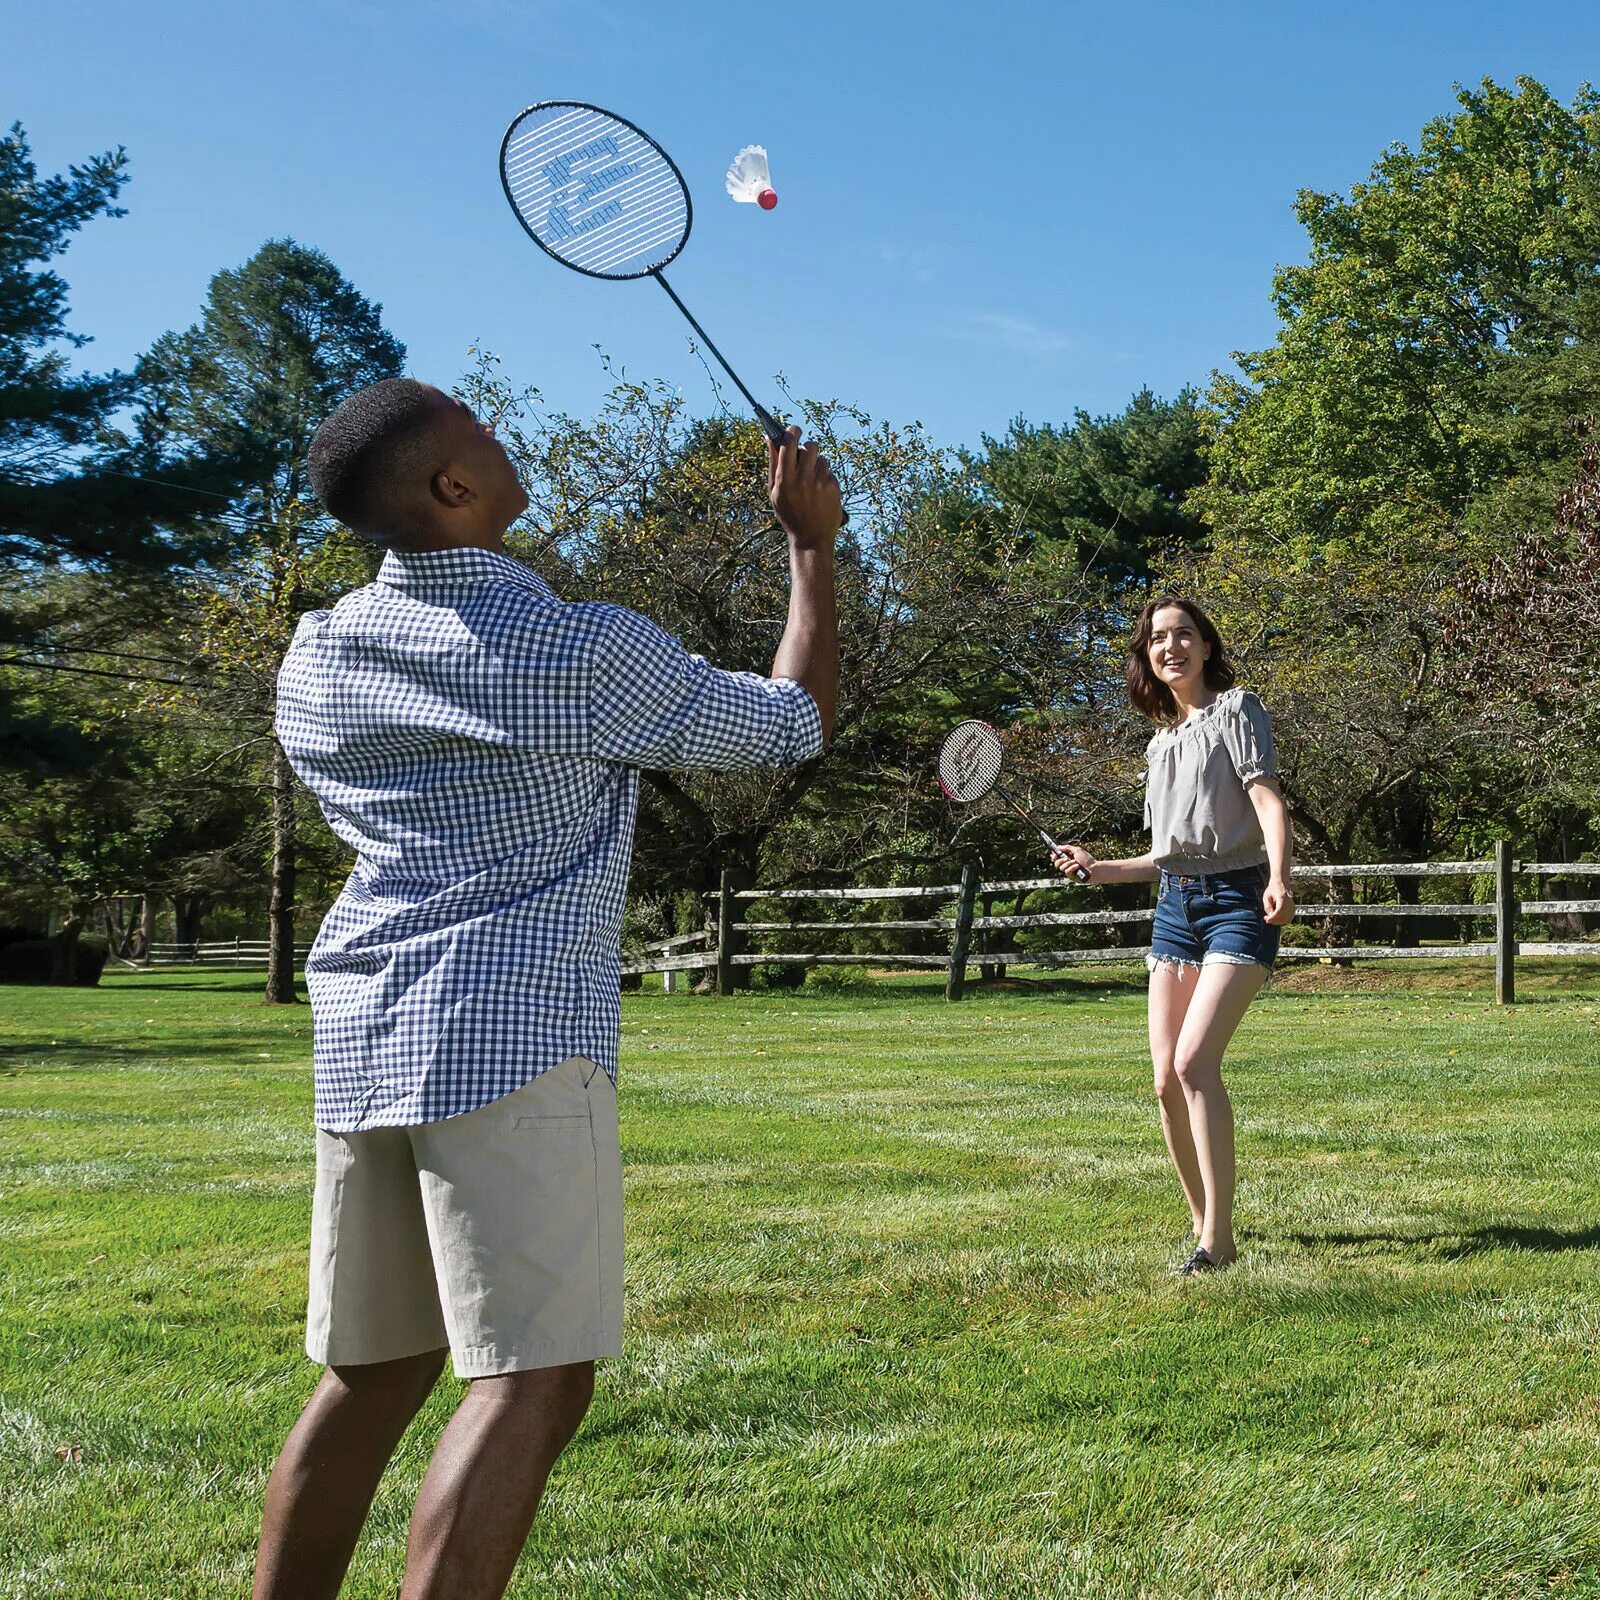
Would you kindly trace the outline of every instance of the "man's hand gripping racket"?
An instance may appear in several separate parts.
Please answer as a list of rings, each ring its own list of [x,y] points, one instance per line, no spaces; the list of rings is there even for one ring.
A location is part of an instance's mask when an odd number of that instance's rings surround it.
[[[966,805],[996,793],[1012,810],[1035,830],[1050,851],[1054,862],[1079,882],[1088,882],[1088,874],[1074,864],[1069,864],[1071,847],[1061,845],[1015,798],[999,780],[1004,762],[1003,746],[993,727],[982,720],[970,719],[959,723],[944,740],[938,759],[938,780],[947,797]]]

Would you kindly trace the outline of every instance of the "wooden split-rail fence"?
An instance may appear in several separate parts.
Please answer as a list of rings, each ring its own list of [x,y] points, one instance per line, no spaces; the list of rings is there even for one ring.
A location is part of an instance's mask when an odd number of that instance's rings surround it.
[[[193,964],[266,967],[271,947],[267,941],[249,941],[235,938],[230,940],[199,942],[152,942],[147,957],[142,965],[188,965]],[[309,951],[311,944],[296,942],[294,949],[295,962],[300,963]]]
[[[682,973],[713,971],[719,995],[733,991],[739,967],[853,965],[946,971],[946,998],[961,1000],[974,961],[985,977],[1003,975],[1005,964],[1043,968],[1144,959],[1149,944],[1042,950],[998,949],[992,935],[1016,930],[1083,927],[1103,930],[1153,920],[1153,909],[992,914],[994,897],[1074,888],[1063,876],[1017,880],[984,880],[971,864],[956,884],[842,888],[737,888],[726,873],[716,903],[717,927],[624,951],[623,973],[661,972],[670,993]],[[1493,898],[1463,902],[1342,902],[1296,905],[1296,923],[1427,917],[1493,924],[1493,937],[1423,945],[1341,944],[1281,945],[1280,961],[1360,961],[1429,958],[1494,958],[1496,998],[1507,1005],[1515,1000],[1515,962],[1523,957],[1600,955],[1600,941],[1518,940],[1517,919],[1600,912],[1600,899],[1539,898],[1539,884],[1550,879],[1600,879],[1600,863],[1518,862],[1502,840],[1491,858],[1463,861],[1322,865],[1297,867],[1294,879],[1326,884],[1330,880],[1426,878],[1493,879]],[[753,919],[747,914],[757,902],[847,906],[871,902],[925,902],[941,914],[880,920],[829,919],[776,921]],[[789,942],[796,934],[825,932],[834,936],[886,932],[936,935],[939,947],[920,953],[756,948],[776,938]],[[1519,879],[1533,881],[1534,897],[1523,900],[1517,894]]]

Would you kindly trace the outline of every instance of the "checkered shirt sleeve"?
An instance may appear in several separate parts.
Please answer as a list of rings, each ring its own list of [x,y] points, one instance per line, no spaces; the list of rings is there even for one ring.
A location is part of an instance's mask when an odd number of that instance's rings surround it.
[[[809,692],[798,682],[715,668],[644,617],[623,608],[606,606],[593,660],[590,712],[593,755],[639,767],[730,770],[769,766],[794,766],[819,754],[823,746],[819,711]]]

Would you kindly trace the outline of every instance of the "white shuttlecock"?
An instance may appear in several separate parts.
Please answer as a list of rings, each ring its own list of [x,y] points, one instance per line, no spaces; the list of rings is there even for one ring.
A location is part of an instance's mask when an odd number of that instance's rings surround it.
[[[777,195],[771,184],[767,152],[763,146],[753,145],[741,149],[727,171],[725,182],[727,192],[736,202],[755,203],[765,210],[771,210],[777,203]]]

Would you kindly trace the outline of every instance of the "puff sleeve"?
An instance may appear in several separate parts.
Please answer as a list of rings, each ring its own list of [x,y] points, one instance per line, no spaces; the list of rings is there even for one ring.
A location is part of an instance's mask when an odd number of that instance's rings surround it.
[[[1247,786],[1258,779],[1278,777],[1277,753],[1269,713],[1258,697],[1247,691],[1240,691],[1232,705],[1223,710],[1219,719],[1218,731],[1239,779]]]

